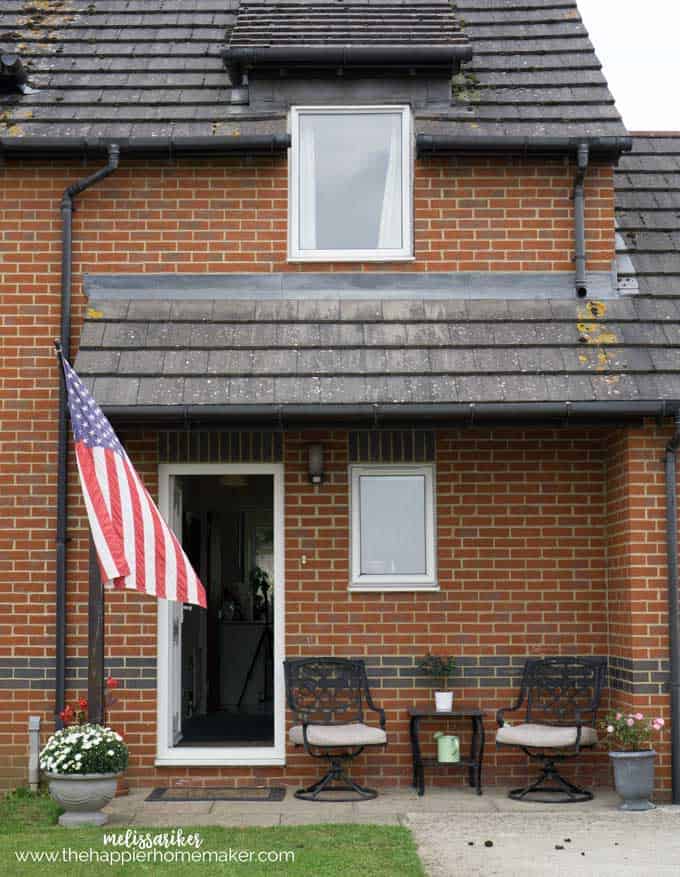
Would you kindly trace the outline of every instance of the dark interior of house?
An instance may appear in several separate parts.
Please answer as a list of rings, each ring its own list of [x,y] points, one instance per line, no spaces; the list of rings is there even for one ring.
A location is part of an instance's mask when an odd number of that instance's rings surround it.
[[[223,474],[182,476],[183,516],[183,546],[207,590],[207,609],[186,605],[182,630],[182,735],[179,746],[268,746],[274,743],[273,674],[273,609],[275,597],[273,522],[273,477],[268,475]]]

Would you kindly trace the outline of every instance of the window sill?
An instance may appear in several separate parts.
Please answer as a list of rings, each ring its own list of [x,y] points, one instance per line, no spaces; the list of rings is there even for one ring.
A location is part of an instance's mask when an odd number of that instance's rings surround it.
[[[319,254],[321,255],[297,256],[289,255],[287,259],[288,263],[360,263],[364,262],[379,263],[404,263],[415,262],[417,258],[413,255],[403,256],[351,255],[339,255]]]
[[[360,593],[375,592],[418,592],[422,591],[427,592],[437,592],[441,590],[437,583],[431,584],[405,584],[391,585],[387,584],[352,584],[349,588],[350,593],[356,592]]]

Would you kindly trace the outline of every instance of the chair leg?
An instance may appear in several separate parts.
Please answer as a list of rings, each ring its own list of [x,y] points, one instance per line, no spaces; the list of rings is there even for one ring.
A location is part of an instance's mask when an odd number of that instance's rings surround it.
[[[593,793],[572,783],[561,775],[553,759],[546,759],[543,764],[542,772],[532,784],[527,787],[511,790],[508,795],[511,799],[515,800],[538,803],[547,803],[558,804],[583,802],[592,800]]]
[[[320,780],[306,788],[300,789],[294,793],[296,798],[311,801],[336,802],[350,802],[358,800],[368,800],[377,797],[378,792],[374,789],[364,787],[354,782],[344,769],[342,757],[328,756],[330,765],[328,771]],[[354,792],[353,796],[337,796],[337,792]],[[328,793],[331,797],[318,797],[324,792]]]

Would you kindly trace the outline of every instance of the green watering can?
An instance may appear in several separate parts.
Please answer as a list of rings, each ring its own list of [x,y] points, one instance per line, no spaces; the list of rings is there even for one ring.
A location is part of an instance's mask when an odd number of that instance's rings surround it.
[[[437,742],[438,754],[438,762],[443,763],[456,763],[460,761],[460,749],[459,738],[456,736],[448,735],[440,731],[434,734],[434,738]]]

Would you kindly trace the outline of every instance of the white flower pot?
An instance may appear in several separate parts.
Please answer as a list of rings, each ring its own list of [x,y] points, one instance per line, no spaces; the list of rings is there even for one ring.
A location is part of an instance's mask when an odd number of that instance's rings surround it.
[[[108,816],[100,812],[115,796],[117,780],[121,773],[87,774],[62,774],[46,773],[50,795],[66,812],[59,817],[59,824],[63,826],[102,825],[108,823]]]
[[[435,708],[437,712],[448,712],[452,711],[453,703],[453,691],[435,691]]]

